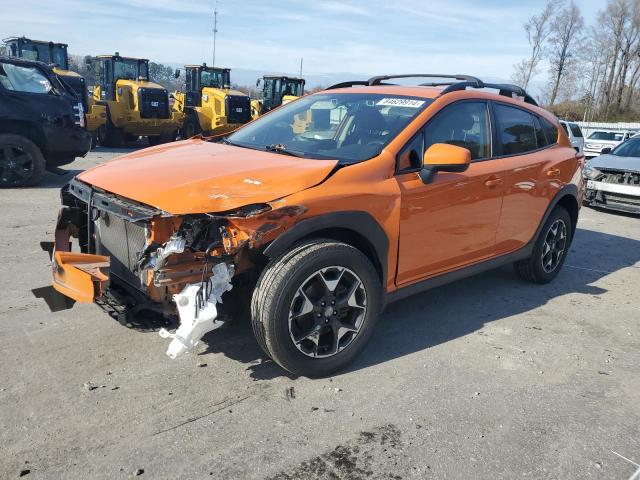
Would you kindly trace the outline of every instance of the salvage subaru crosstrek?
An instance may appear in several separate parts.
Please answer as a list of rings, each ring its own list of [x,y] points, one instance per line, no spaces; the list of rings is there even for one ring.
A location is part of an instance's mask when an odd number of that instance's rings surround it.
[[[298,375],[323,376],[347,366],[370,339],[377,316],[388,302],[510,262],[522,278],[539,284],[551,281],[561,269],[574,234],[583,191],[583,157],[572,146],[557,120],[518,86],[487,84],[473,77],[423,74],[375,77],[367,81],[346,82],[280,107],[222,139],[197,138],[135,152],[81,173],[63,188],[52,262],[54,289],[80,302],[93,302],[113,294],[129,307],[157,309],[179,317],[180,324],[174,334],[162,329],[161,335],[172,338],[167,354],[172,358],[194,347],[203,336],[249,304],[254,333],[262,349],[283,368]],[[412,76],[431,80],[419,86],[390,85],[388,79]]]

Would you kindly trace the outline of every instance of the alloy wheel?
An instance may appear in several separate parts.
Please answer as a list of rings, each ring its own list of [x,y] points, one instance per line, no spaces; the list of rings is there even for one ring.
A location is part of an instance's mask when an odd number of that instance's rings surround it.
[[[567,239],[567,230],[565,222],[561,219],[558,219],[552,224],[547,233],[545,239],[542,249],[542,265],[545,272],[550,273],[554,271],[561,262],[565,251]]]
[[[3,146],[0,152],[0,183],[4,186],[16,186],[24,184],[30,179],[34,172],[35,168],[35,164],[31,155],[20,146],[8,144]]]
[[[290,337],[297,349],[305,355],[316,358],[325,358],[335,355],[351,345],[358,334],[365,319],[367,308],[366,290],[362,281],[354,272],[347,268],[338,266],[330,266],[319,270],[308,277],[297,290],[290,305],[288,324]]]

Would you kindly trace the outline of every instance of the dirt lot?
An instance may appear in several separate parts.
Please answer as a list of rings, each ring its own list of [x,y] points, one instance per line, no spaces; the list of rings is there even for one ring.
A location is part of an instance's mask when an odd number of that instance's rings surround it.
[[[640,285],[640,218],[584,209],[567,265],[553,284],[535,287],[518,281],[508,267],[395,303],[387,309],[368,348],[350,370],[327,380],[292,379],[262,355],[246,324],[235,324],[210,333],[196,353],[172,361],[164,355],[168,342],[144,324],[128,329],[91,304],[52,313],[42,297],[50,277],[48,256],[39,246],[41,240],[51,240],[59,201],[58,187],[71,177],[49,176],[41,188],[0,191],[0,286],[3,292],[0,302],[0,478],[92,478],[261,478],[293,479],[546,478],[629,478],[636,469],[612,450],[640,464],[640,311],[637,292]],[[76,173],[119,152],[95,152],[67,167]]]

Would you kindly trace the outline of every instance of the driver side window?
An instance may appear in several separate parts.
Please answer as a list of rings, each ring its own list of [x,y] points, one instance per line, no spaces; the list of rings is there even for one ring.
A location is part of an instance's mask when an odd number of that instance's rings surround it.
[[[425,126],[425,149],[436,143],[444,143],[466,148],[471,152],[471,161],[491,158],[491,135],[489,126],[488,109],[486,102],[459,102],[444,108]]]

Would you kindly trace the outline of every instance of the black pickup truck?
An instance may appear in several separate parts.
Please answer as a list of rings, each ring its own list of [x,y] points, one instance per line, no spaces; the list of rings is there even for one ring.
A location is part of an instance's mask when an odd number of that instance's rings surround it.
[[[77,157],[86,155],[91,145],[91,135],[84,129],[85,119],[82,103],[71,88],[63,83],[47,64],[0,55],[0,187],[10,187],[33,186],[41,180],[46,170],[70,163]]]

